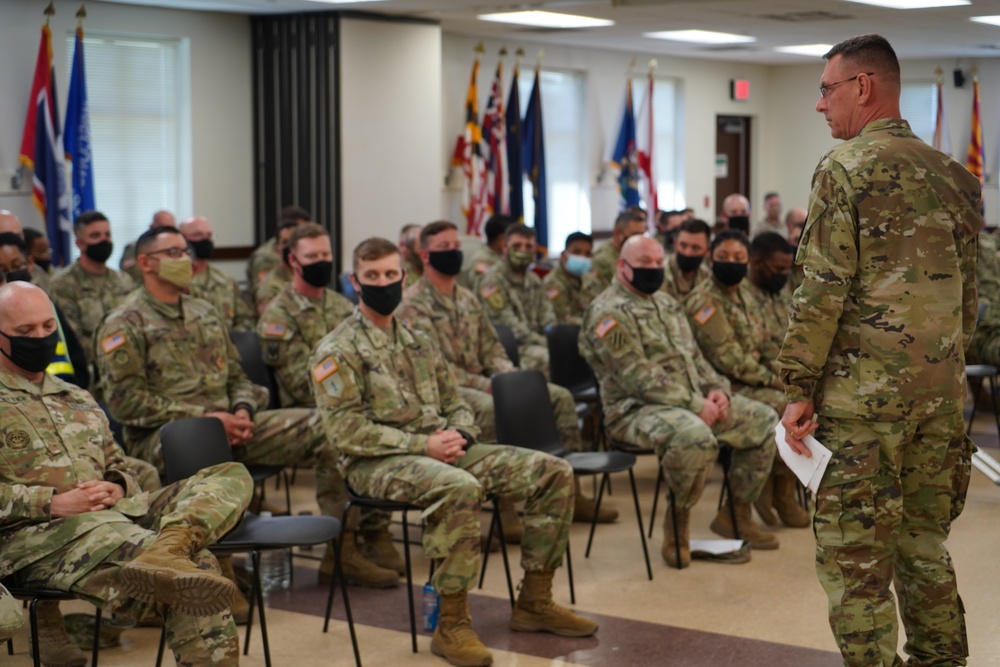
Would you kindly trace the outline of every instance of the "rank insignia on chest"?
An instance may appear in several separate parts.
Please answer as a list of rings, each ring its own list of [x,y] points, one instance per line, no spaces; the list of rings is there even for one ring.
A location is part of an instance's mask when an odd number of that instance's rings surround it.
[[[126,343],[126,339],[124,335],[121,331],[118,331],[104,339],[101,344],[102,349],[105,354],[109,354]]]
[[[286,331],[286,327],[284,324],[273,322],[269,322],[265,324],[264,331],[264,336],[274,336],[279,337],[284,335]]]
[[[599,339],[603,339],[608,333],[619,324],[613,316],[607,316],[601,320],[595,328],[595,332]]]
[[[695,314],[694,319],[698,324],[703,326],[716,314],[717,310],[715,306],[711,304],[708,304]]]
[[[551,287],[546,291],[546,295],[549,301],[553,300],[559,296],[560,291],[557,287]]]
[[[312,371],[315,382],[322,382],[327,378],[339,370],[339,366],[332,356],[330,356],[321,361]]]

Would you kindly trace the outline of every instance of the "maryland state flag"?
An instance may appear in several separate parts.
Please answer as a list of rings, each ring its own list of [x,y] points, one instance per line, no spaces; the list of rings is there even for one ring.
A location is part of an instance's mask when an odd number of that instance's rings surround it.
[[[967,153],[966,166],[968,170],[980,180],[982,186],[985,182],[985,173],[981,115],[980,110],[980,102],[978,76],[973,78],[973,92],[972,125],[970,141]]]
[[[483,223],[488,215],[488,193],[486,183],[486,170],[482,146],[482,137],[479,119],[477,81],[479,66],[479,57],[474,61],[465,104],[466,116],[464,133],[458,137],[452,160],[454,166],[462,166],[464,177],[464,185],[462,209],[467,221],[466,233],[470,235],[481,236]]]

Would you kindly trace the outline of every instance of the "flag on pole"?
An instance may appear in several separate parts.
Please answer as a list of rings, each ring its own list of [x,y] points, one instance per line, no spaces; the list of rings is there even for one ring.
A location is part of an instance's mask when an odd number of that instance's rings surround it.
[[[66,110],[64,143],[66,160],[71,164],[72,202],[72,219],[75,220],[82,212],[96,209],[94,190],[89,119],[89,109],[86,85],[83,46],[83,30],[80,26],[76,31],[75,48]]]
[[[498,62],[483,120],[482,133],[484,139],[487,201],[487,213],[509,214],[509,182],[505,121],[503,109],[502,70],[502,62]]]
[[[26,118],[19,159],[22,165],[33,170],[33,201],[45,220],[47,235],[51,246],[53,263],[58,267],[69,261],[70,203],[65,174],[64,155],[58,115],[55,78],[52,62],[51,33],[46,24],[42,29],[42,33]]]
[[[485,164],[482,153],[482,135],[479,121],[477,79],[479,67],[479,59],[478,54],[473,65],[465,104],[466,114],[464,133],[458,137],[452,161],[455,166],[461,165],[464,173],[464,187],[462,209],[467,221],[466,234],[480,236],[482,232],[482,225],[487,214],[487,190],[485,180]]]
[[[620,193],[624,203],[624,207],[637,206],[640,202],[638,187],[639,178],[638,169],[638,158],[636,148],[636,128],[632,97],[631,77],[626,81],[626,97],[622,120],[617,140],[611,160],[612,165],[619,169],[619,179]]]
[[[652,66],[648,75],[647,87],[637,122],[636,151],[638,166],[643,178],[646,206],[651,222],[655,219],[655,212],[659,209],[654,171],[654,125],[653,106],[654,84]]]
[[[534,212],[534,226],[539,253],[545,253],[549,243],[547,217],[547,192],[544,143],[543,120],[540,91],[540,67],[536,67],[534,81],[523,123],[523,168],[533,186]]]
[[[519,66],[515,61],[505,113],[507,163],[508,167],[509,205],[509,214],[522,223],[524,216],[523,201],[523,182],[524,174],[522,166],[522,122],[520,114],[519,85]]]
[[[973,78],[973,98],[971,135],[967,153],[966,164],[967,169],[980,180],[981,186],[985,181],[985,172],[981,117],[978,76]]]
[[[935,127],[933,138],[933,147],[949,155],[952,155],[947,119],[944,106],[943,97],[943,79],[938,78],[936,85],[936,104]]]

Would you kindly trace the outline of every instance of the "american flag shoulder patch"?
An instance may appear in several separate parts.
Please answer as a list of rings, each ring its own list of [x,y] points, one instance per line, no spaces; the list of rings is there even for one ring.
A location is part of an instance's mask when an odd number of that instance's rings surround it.
[[[612,316],[607,316],[601,320],[595,328],[595,332],[599,339],[603,339],[608,333],[618,325],[617,320]]]
[[[316,382],[321,382],[339,370],[339,366],[332,356],[328,356],[311,371]]]
[[[694,319],[698,324],[703,326],[716,314],[717,310],[713,304],[707,304],[695,314]]]
[[[483,286],[480,291],[480,293],[484,299],[487,299],[498,291],[499,288],[493,284],[489,284]]]
[[[264,335],[269,336],[283,336],[288,328],[284,324],[275,322],[269,322],[265,324]]]
[[[555,287],[551,287],[547,289],[546,294],[549,301],[553,300],[559,296],[560,292],[559,288]]]
[[[489,270],[490,266],[487,262],[480,262],[475,265],[475,271],[481,274],[485,273]]]
[[[109,354],[126,343],[126,339],[124,335],[121,331],[117,331],[103,340],[101,344],[104,353]]]

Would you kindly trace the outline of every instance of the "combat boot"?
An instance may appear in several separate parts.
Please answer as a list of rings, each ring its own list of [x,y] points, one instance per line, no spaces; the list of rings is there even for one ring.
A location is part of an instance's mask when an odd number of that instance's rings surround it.
[[[574,508],[573,519],[574,522],[592,523],[595,509],[595,500],[584,497],[578,476],[574,477],[575,483]],[[610,523],[615,521],[618,517],[618,513],[616,509],[605,507],[603,503],[597,518],[597,523]]]
[[[394,571],[401,575],[405,575],[405,561],[396,549],[388,530],[384,528],[376,531],[366,531],[361,534],[364,544],[364,553],[369,559],[381,568]]]
[[[734,506],[740,538],[747,541],[753,549],[766,550],[772,550],[779,548],[779,541],[776,535],[764,531],[753,519],[750,504],[746,503],[735,502]],[[736,535],[731,519],[729,508],[723,505],[710,525],[711,530],[717,534],[730,539],[735,539]]]
[[[500,518],[503,528],[504,537],[507,544],[520,544],[523,536],[523,526],[520,518],[517,512],[514,499],[510,496],[499,496],[497,499],[500,505]]]
[[[689,529],[690,519],[690,510],[678,507],[676,511],[677,519],[677,541],[675,541],[673,517],[673,513],[667,508],[663,526],[664,532],[664,539],[661,551],[663,559],[669,566],[682,569],[688,567],[691,561]],[[680,561],[678,564],[678,550],[680,555]]]
[[[203,532],[194,529],[176,526],[172,526],[163,530],[149,548],[122,568],[120,575],[124,594],[146,604],[164,604],[185,615],[204,616],[216,614],[230,608],[237,589],[235,584],[218,573],[200,569],[193,563],[192,556],[200,550],[204,543]]]
[[[775,512],[774,503],[774,492],[775,476],[773,468],[767,478],[759,496],[754,501],[754,506],[762,520],[768,526],[777,526],[778,522],[778,517]],[[780,462],[776,460],[774,464],[776,467]]]
[[[89,663],[89,658],[72,640],[67,633],[59,607],[58,601],[41,601],[36,604],[36,610],[38,625],[39,657],[41,662],[47,667],[83,667]]]
[[[547,570],[539,572],[525,572],[525,577],[521,583],[518,597],[509,624],[510,630],[526,632],[545,632],[568,637],[585,637],[593,635],[598,630],[598,624],[590,619],[577,615],[570,610],[556,604],[552,598],[552,581],[555,570]]]
[[[784,463],[775,462],[776,469],[774,473],[774,506],[781,520],[786,526],[796,528],[805,528],[811,526],[811,515],[799,504],[796,491],[797,479]]]
[[[440,602],[438,624],[431,641],[431,651],[457,667],[485,667],[493,663],[493,655],[486,647],[472,628],[467,601],[467,593],[440,595]]]
[[[250,606],[248,600],[239,588],[239,583],[231,560],[231,556],[218,556],[218,560],[220,567],[220,571],[223,576],[237,586],[237,588],[231,608],[232,617],[237,625],[245,625],[248,623]]]
[[[348,583],[375,588],[385,588],[394,587],[399,584],[399,576],[396,571],[383,568],[368,560],[357,547],[355,532],[343,532],[341,538],[343,542],[341,558],[342,570]],[[320,566],[318,578],[320,584],[329,584],[333,578],[334,566],[334,550],[328,545]]]

